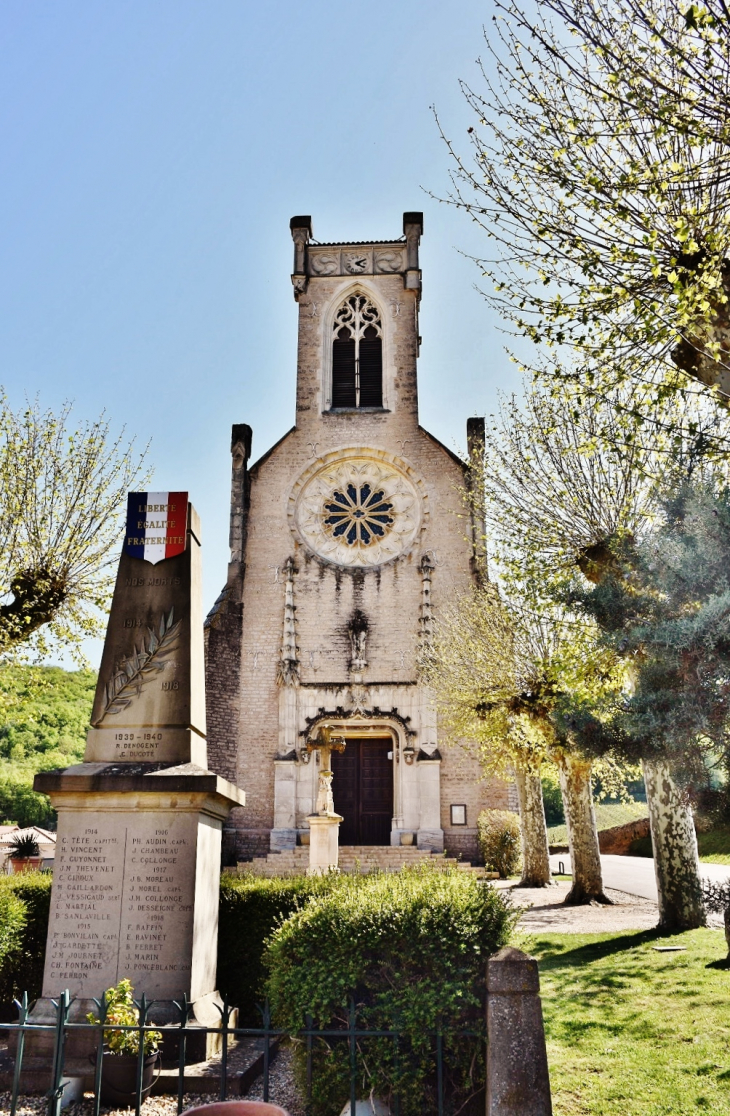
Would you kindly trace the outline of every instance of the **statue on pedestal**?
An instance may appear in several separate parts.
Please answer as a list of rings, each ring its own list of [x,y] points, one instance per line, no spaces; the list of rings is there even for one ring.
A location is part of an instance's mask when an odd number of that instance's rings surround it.
[[[335,812],[332,785],[333,774],[330,768],[330,758],[332,750],[343,752],[347,743],[343,737],[333,737],[328,726],[321,726],[315,740],[308,743],[308,750],[320,752],[320,769],[315,813],[308,818],[310,829],[310,850],[308,875],[323,874],[338,869],[338,832],[342,817]]]

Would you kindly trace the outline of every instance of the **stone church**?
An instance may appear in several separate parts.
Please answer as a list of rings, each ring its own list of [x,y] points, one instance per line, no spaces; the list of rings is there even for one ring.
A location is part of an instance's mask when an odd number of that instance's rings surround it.
[[[206,623],[208,748],[211,768],[246,790],[247,806],[231,814],[224,853],[229,863],[295,847],[305,835],[317,794],[319,753],[306,747],[324,726],[347,742],[343,753],[332,753],[334,806],[341,815],[340,845],[417,845],[419,849],[476,857],[476,819],[483,806],[507,807],[507,787],[483,778],[476,758],[466,749],[440,741],[438,717],[429,691],[419,678],[418,657],[442,602],[469,589],[484,574],[483,531],[465,517],[462,493],[469,478],[464,463],[419,424],[417,387],[422,213],[404,213],[402,237],[387,241],[320,243],[314,240],[310,217],[293,217],[294,267],[292,281],[299,312],[295,425],[251,466],[251,428],[241,423],[232,429],[231,554],[227,582]],[[483,419],[466,423],[470,448],[483,436]]]

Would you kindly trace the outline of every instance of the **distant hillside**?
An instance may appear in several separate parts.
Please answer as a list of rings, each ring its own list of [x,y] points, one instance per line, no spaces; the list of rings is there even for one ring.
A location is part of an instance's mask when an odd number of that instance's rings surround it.
[[[32,791],[33,776],[36,772],[67,766],[82,759],[96,682],[96,673],[91,671],[69,672],[57,667],[12,666],[0,668],[0,821],[24,825],[37,824],[46,826],[55,822],[55,814],[47,798]]]
[[[645,802],[633,802],[608,805],[598,804],[594,806],[598,831],[600,831],[625,824],[648,816],[648,808]],[[548,828],[548,838],[551,845],[564,845],[568,843],[567,828],[564,824]]]

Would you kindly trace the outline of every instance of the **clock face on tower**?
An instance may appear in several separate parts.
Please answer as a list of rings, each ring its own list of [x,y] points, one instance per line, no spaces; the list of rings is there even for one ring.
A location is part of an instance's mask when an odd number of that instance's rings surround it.
[[[289,501],[290,522],[293,530],[307,547],[319,558],[336,565],[352,567],[373,567],[392,561],[410,549],[420,531],[424,516],[424,500],[421,483],[406,463],[380,450],[357,448],[332,453],[312,463],[296,482]]]

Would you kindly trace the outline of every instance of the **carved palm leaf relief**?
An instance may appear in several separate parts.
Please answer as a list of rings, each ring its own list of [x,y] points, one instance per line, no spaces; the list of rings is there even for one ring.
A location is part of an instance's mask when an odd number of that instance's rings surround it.
[[[135,649],[132,655],[122,660],[106,687],[106,705],[102,716],[118,714],[130,706],[133,700],[141,694],[144,687],[165,669],[170,656],[177,648],[181,621],[174,622],[174,608],[166,615],[162,614],[157,630],[148,627],[142,650]]]

